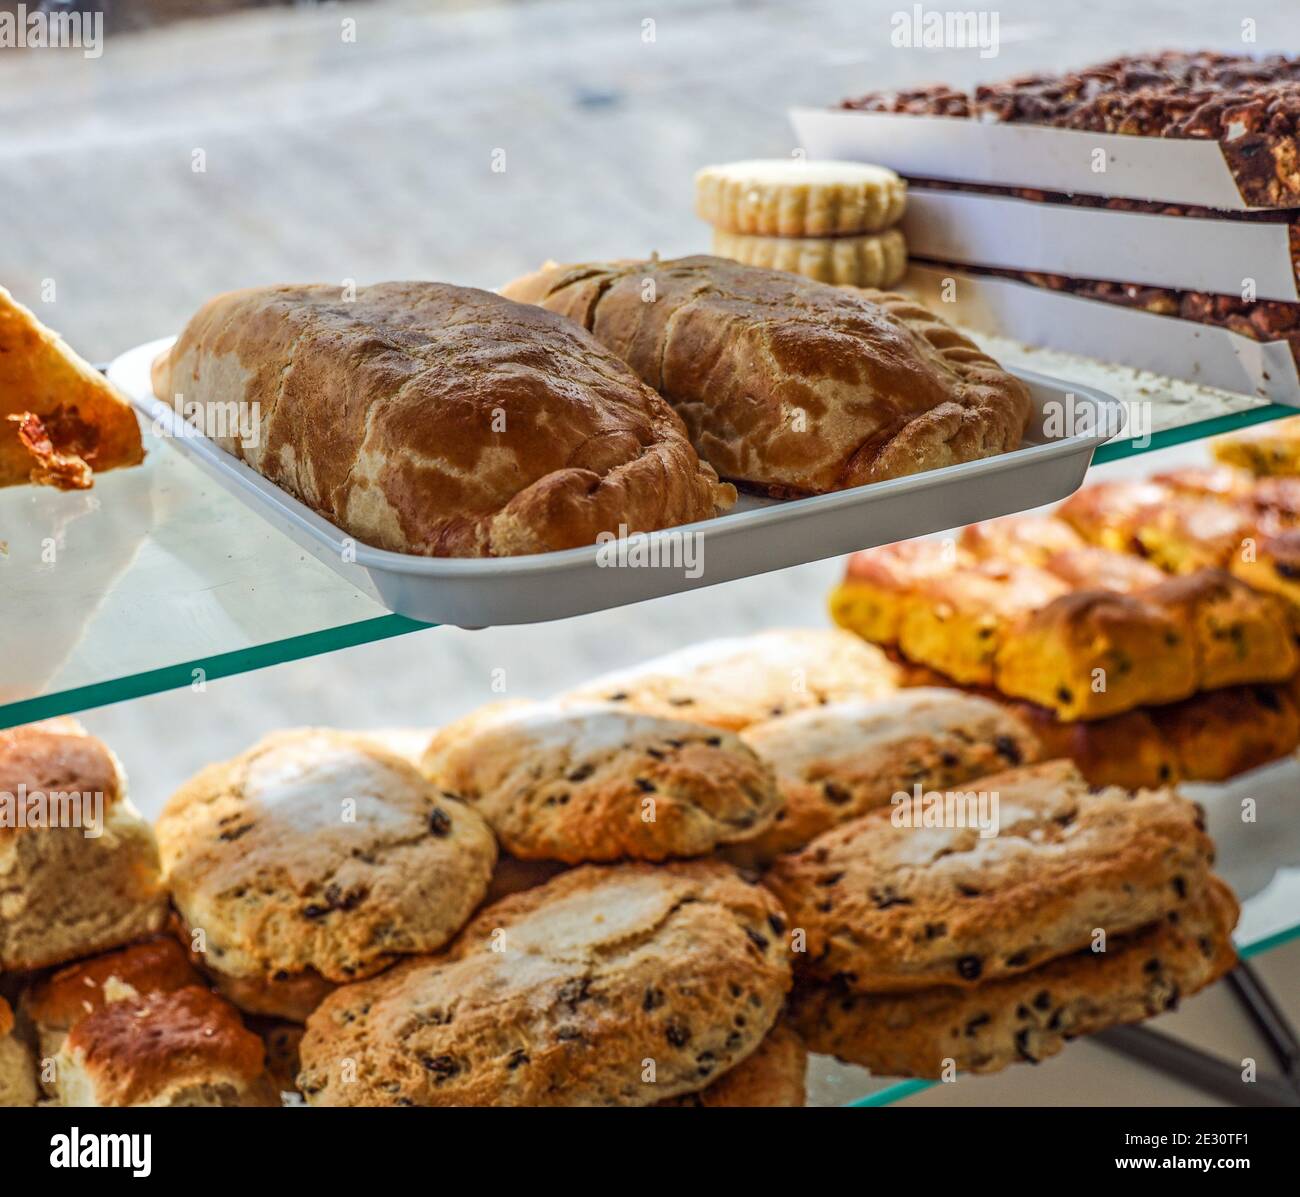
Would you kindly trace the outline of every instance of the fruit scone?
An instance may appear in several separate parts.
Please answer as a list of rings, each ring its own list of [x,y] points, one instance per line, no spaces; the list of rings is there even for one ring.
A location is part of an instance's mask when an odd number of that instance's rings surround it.
[[[41,1086],[55,1104],[67,1106],[266,1106],[280,1104],[267,1073],[262,1042],[243,1025],[235,1008],[210,991],[180,945],[170,938],[159,937],[73,964],[35,981],[23,994],[19,1013],[39,1044]]]
[[[154,834],[127,797],[127,779],[120,763],[106,745],[67,717],[0,731],[0,798],[8,808],[0,822],[0,971],[23,972],[59,964],[154,934],[163,926],[167,913],[167,900]]]
[[[197,961],[225,996],[246,1012],[300,1021],[337,985],[371,976],[406,956],[431,952],[445,945],[465,924],[486,893],[497,854],[493,834],[478,812],[437,790],[410,762],[380,749],[364,737],[322,728],[275,732],[235,759],[208,766],[171,796],[157,824],[158,839],[175,907]]]
[[[892,993],[940,985],[964,988],[1023,973],[1092,944],[1099,930],[1114,938],[1158,921],[1205,892],[1214,856],[1199,807],[1172,791],[1093,790],[1068,762],[1052,760],[980,779],[938,819],[918,810],[914,820],[899,819],[894,808],[876,810],[819,836],[800,852],[778,858],[763,880],[786,908],[792,932],[802,932],[807,950],[794,956],[799,974],[866,993]]]
[[[889,694],[898,688],[898,669],[880,649],[841,629],[774,629],[751,636],[706,641],[583,684],[561,696],[563,701],[596,701],[622,705],[631,710],[735,731],[780,715],[842,699],[867,698]]]
[[[28,1044],[15,1033],[15,1021],[12,1009],[4,998],[0,996],[0,1107],[29,1107],[35,1105],[39,1095],[36,1064]]]
[[[1043,757],[1070,759],[1091,785],[1115,785],[1130,789],[1153,788],[1181,781],[1222,781],[1288,755],[1300,747],[1300,709],[1295,691],[1300,679],[1299,674],[1283,682],[1232,686],[1196,694],[1179,702],[1137,709],[1089,721],[1063,721],[1050,709],[988,689],[962,688],[961,692],[987,699],[1005,708],[1041,745]],[[908,664],[903,667],[903,683],[909,687],[951,686],[943,676],[922,666]]]
[[[780,1015],[791,980],[786,921],[773,894],[719,861],[582,866],[484,909],[445,952],[405,962],[385,974],[338,989],[310,1016],[301,1045],[300,1088],[312,1105],[648,1105],[705,1089],[757,1052]]]
[[[575,864],[631,859],[653,860],[704,855],[723,845],[754,839],[772,823],[780,802],[771,768],[734,733],[702,724],[636,712],[619,703],[551,702],[503,703],[479,710],[436,733],[421,760],[424,773],[440,791],[470,805],[487,820],[504,848],[520,860],[546,859]]]
[[[1224,976],[1237,963],[1231,937],[1239,909],[1230,889],[1214,876],[1201,894],[1151,925],[1111,940],[1104,953],[1085,948],[1031,970],[972,988],[937,986],[901,994],[856,994],[843,985],[799,984],[792,995],[790,1018],[810,1049],[867,1068],[877,1075],[951,1079],[953,1072],[993,1073],[1015,1062],[1037,1063],[1060,1052],[1068,1041],[1118,1025],[1140,1021],[1173,1009],[1184,999]]]
[[[953,689],[916,688],[883,698],[836,702],[751,725],[740,738],[774,768],[781,804],[771,824],[755,838],[723,848],[725,857],[745,866],[762,866],[782,853],[798,849],[824,831],[889,803],[894,795],[920,785],[924,790],[947,788],[1039,758],[1039,745],[1022,721],[994,702]]]
[[[1244,506],[1209,495],[1188,493],[1154,481],[1117,480],[1093,484],[1077,491],[1058,508],[1055,516],[1071,525],[1087,542],[1143,557],[1170,573],[1185,573],[1207,566],[1230,568],[1243,546],[1257,532],[1256,521]]]

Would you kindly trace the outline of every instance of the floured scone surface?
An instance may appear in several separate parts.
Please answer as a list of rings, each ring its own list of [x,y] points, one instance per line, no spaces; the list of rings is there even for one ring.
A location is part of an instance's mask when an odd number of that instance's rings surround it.
[[[376,748],[361,737],[320,729],[276,732],[238,758],[206,768],[171,797],[158,823],[159,841],[175,904],[189,932],[203,932],[204,962],[233,1001],[252,1012],[302,1019],[331,985],[371,975],[404,955],[433,951],[447,942],[464,924],[487,890],[497,850],[492,834],[477,812],[439,793],[406,761]]]
[[[970,986],[1028,970],[1041,962],[1089,945],[1097,929],[1115,937],[1161,918],[1204,890],[1214,852],[1196,805],[1170,791],[1091,790],[1069,762],[1053,761],[983,778],[961,789],[998,795],[996,835],[982,838],[979,826],[895,826],[893,809],[881,809],[823,834],[801,852],[779,858],[764,878],[788,911],[792,927],[806,931],[807,955],[796,963],[823,980],[836,979],[857,992],[893,992],[933,985]]]
[[[506,294],[569,316],[619,356],[682,415],[697,451],[723,478],[775,497],[794,497],[839,490],[1018,449],[1032,409],[1028,389],[962,335],[913,300],[883,292],[837,288],[784,272],[760,269],[714,257],[700,256],[668,261],[617,262],[547,267],[504,288]]]
[[[311,1015],[301,1049],[300,1087],[312,1103],[327,1105],[646,1105],[699,1089],[753,1053],[776,1020],[790,983],[789,954],[781,910],[769,891],[745,881],[729,866],[703,861],[660,865],[583,866],[483,910],[447,952],[406,963],[376,978],[337,990]]]
[[[522,859],[545,859],[579,863],[633,859],[652,860],[703,855],[720,845],[751,839],[771,823],[779,802],[771,770],[735,735],[704,725],[639,713],[611,704],[537,703],[509,707],[490,720],[473,716],[436,734],[421,767],[440,790],[470,804],[488,821],[507,851]]]
[[[774,629],[749,637],[707,641],[594,680],[566,694],[567,699],[616,703],[637,711],[735,730],[794,711],[846,699],[880,697],[898,688],[898,670],[879,649],[840,629]]]
[[[154,391],[162,400],[215,417],[226,403],[239,404],[239,424],[254,431],[205,429],[214,441],[354,537],[374,547],[422,555],[469,557],[520,555],[592,544],[601,532],[653,530],[711,517],[735,498],[697,458],[672,411],[633,377],[621,362],[572,325],[482,290],[411,281],[362,288],[348,301],[335,286],[291,286],[251,289],[218,296],[197,313],[171,351],[154,364]]]

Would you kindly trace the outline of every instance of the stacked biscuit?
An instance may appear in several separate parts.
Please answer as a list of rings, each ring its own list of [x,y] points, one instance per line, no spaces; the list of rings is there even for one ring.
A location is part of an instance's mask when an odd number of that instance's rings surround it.
[[[0,1007],[0,1093],[6,1101],[114,1105],[272,1104],[287,1089],[318,1105],[802,1105],[805,1043],[879,1070],[932,1075],[939,1059],[981,1070],[1055,1050],[1064,1037],[1147,1016],[1229,967],[1235,904],[1209,874],[1211,851],[1193,806],[1174,793],[1092,792],[1011,713],[988,699],[948,689],[900,688],[902,673],[879,649],[842,630],[802,630],[707,643],[544,701],[492,704],[425,738],[298,729],[273,734],[234,759],[206,767],[169,799],[152,837],[124,802],[122,773],[105,748],[73,726],[21,728],[0,738],[4,790],[55,779],[114,794],[100,839],[66,828],[22,830],[0,954],[18,1016]],[[889,819],[895,794],[963,788],[989,776],[1004,805],[994,837],[960,826],[898,830]],[[975,983],[989,1027],[956,1052],[947,1041],[952,1020],[968,1013]],[[1059,1016],[1016,1021],[1025,985],[1047,988]],[[1113,936],[1108,955],[1076,956],[1084,930]],[[881,1034],[879,1011],[909,1035]]]
[[[936,679],[971,687],[1014,705],[1054,752],[1072,757],[1092,782],[1149,785],[1180,779],[1220,780],[1293,751],[1300,742],[1300,652],[1296,647],[1300,594],[1294,576],[1300,533],[1300,494],[1294,479],[1258,478],[1243,469],[1222,465],[1171,471],[1150,480],[1101,483],[1082,489],[1049,517],[1015,516],[965,528],[956,542],[918,541],[857,553],[830,602],[834,618],[906,662],[912,682],[934,684]],[[1234,441],[1217,452],[1245,458],[1244,441]]]
[[[898,282],[906,271],[907,251],[903,235],[896,226],[906,206],[906,184],[890,169],[861,163],[778,159],[747,161],[704,167],[695,176],[696,212],[713,227],[713,254],[750,265],[798,273],[826,283],[887,288]]]

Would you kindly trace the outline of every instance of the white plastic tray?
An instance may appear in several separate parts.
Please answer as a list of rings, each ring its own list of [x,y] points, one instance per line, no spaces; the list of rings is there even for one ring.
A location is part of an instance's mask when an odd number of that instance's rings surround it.
[[[595,545],[522,557],[483,559],[434,558],[382,550],[359,544],[302,503],[202,436],[169,406],[152,397],[150,362],[172,342],[166,338],[131,349],[112,362],[107,375],[175,446],[226,489],[304,549],[393,612],[423,621],[474,627],[552,620],[632,603],[801,564],[1043,504],[1069,495],[1080,485],[1096,448],[1120,430],[1124,412],[1118,401],[1092,389],[1017,370],[1029,387],[1036,407],[1025,447],[1012,453],[826,495],[781,502],[744,496],[728,514],[682,527],[643,534],[627,541],[660,565],[613,563],[608,550]],[[1073,411],[1080,434],[1047,440],[1043,426],[1045,405],[1056,402]]]

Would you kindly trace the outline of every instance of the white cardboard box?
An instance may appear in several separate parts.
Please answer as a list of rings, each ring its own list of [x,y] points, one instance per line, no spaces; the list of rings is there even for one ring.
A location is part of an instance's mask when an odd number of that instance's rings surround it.
[[[911,255],[942,261],[1241,296],[1247,279],[1253,281],[1255,298],[1300,302],[1287,223],[1220,219],[1120,211],[916,186],[911,186],[902,226]]]
[[[1220,327],[1141,311],[1006,279],[913,263],[902,285],[945,318],[975,330],[1009,336],[1025,342],[1132,366],[1163,375],[1300,407],[1300,378],[1290,346],[1285,341],[1262,343]]]
[[[809,158],[832,158],[881,164],[909,176],[1196,205],[1223,210],[1248,210],[1217,141],[1108,134],[1021,124],[1006,124],[962,118],[866,112],[843,109],[796,108],[789,111],[799,142]]]

